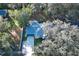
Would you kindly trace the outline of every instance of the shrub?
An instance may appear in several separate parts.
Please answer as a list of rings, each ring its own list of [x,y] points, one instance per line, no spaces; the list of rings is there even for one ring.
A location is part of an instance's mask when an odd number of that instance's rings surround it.
[[[70,23],[66,23],[59,20],[54,20],[53,22],[49,22],[51,21],[43,23],[44,24],[44,28],[43,26],[45,32],[47,35],[46,39],[41,42],[43,43],[35,47],[34,51],[34,55],[43,56],[41,55],[46,56],[64,56],[75,55],[79,55],[79,28],[75,25],[70,25]]]

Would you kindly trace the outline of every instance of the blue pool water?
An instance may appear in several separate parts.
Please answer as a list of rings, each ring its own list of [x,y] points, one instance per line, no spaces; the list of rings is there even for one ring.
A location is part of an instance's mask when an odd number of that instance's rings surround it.
[[[34,45],[34,37],[32,36],[28,36],[27,39],[26,44],[27,42],[27,46],[33,47]]]
[[[34,37],[32,36],[28,36],[26,41],[23,42],[22,52],[25,56],[30,55],[31,56],[33,52],[32,47],[34,47]]]
[[[31,21],[27,27],[26,25],[25,31],[25,35],[27,35],[27,37],[25,41],[23,42],[22,43],[22,47],[23,45],[22,49],[23,51],[27,50],[26,47],[32,47],[30,48],[34,47],[34,40],[37,38],[42,38],[44,33],[43,32],[42,28],[41,27],[40,23],[39,23],[36,21]],[[23,38],[22,40],[24,40]],[[26,52],[25,53],[26,55]]]
[[[41,27],[40,23],[39,23],[36,21],[31,21],[30,23],[26,28],[27,42],[26,40],[27,46],[34,46],[34,39],[37,38],[42,38],[43,36],[43,31]]]
[[[7,14],[7,10],[0,10],[0,16],[5,16]]]
[[[42,38],[44,33],[43,32],[42,27],[41,29],[41,24],[36,21],[31,21],[30,25],[26,27],[26,35],[34,35],[35,38]]]

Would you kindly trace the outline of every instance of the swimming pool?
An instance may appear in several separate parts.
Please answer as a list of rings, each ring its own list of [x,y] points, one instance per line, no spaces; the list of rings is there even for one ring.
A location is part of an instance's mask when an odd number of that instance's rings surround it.
[[[24,32],[27,37],[25,41],[22,37],[22,40],[24,40],[22,43],[22,51],[28,51],[27,48],[30,47],[30,49],[32,49],[33,46],[34,48],[34,40],[37,38],[42,38],[44,35],[43,31],[41,27],[41,24],[36,21],[30,21],[28,27],[27,25]],[[27,52],[23,52],[26,54],[27,54]],[[31,50],[30,50],[30,51],[31,51]]]

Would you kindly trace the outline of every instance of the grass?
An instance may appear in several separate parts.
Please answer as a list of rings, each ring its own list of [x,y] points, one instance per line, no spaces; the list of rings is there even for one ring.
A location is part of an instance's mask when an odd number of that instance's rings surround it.
[[[42,38],[39,38],[34,40],[34,45],[37,46],[42,43]]]

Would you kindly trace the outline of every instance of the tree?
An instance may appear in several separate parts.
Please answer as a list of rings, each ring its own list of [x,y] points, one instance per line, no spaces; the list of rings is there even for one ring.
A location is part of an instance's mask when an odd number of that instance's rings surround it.
[[[75,25],[71,25],[68,23],[63,22],[59,20],[55,20],[52,22],[47,22],[43,24],[44,28],[43,26],[45,32],[47,35],[46,39],[41,42],[43,43],[39,44],[41,45],[35,46],[34,51],[34,55],[43,56],[71,56],[69,55],[73,56],[72,55],[76,56],[77,55],[78,57],[79,53],[79,45],[78,47],[79,43],[79,28]]]

